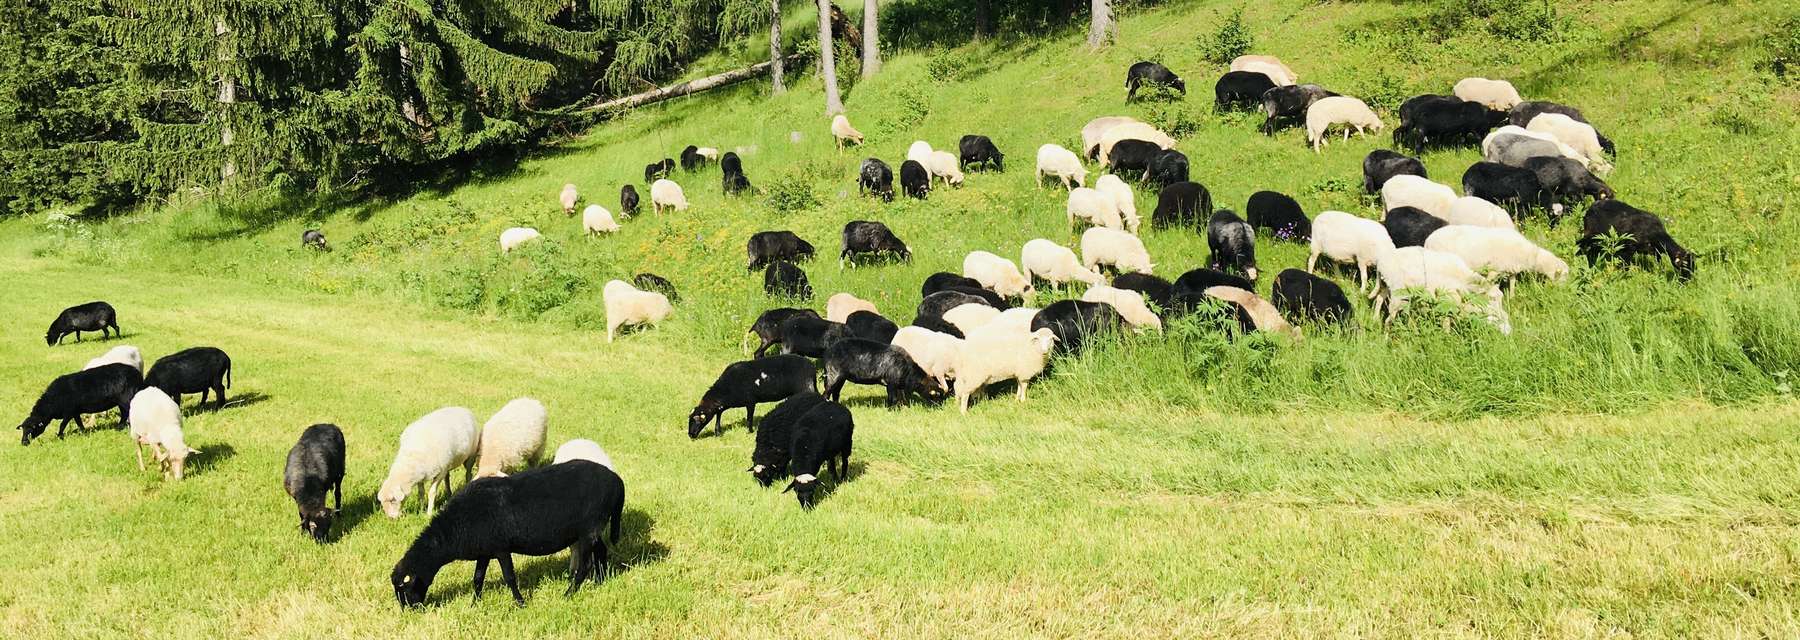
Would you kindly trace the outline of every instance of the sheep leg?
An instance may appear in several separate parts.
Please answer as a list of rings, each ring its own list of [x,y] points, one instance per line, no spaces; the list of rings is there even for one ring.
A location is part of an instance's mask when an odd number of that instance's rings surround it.
[[[570,597],[577,593],[588,571],[592,570],[591,555],[593,542],[583,537],[575,542],[571,550],[570,560],[571,568],[571,574],[569,586],[565,591],[565,597]]]
[[[433,479],[428,485],[426,490],[427,506],[427,513],[428,517],[435,513],[435,499],[437,492],[438,483],[437,479]],[[447,474],[445,479],[447,485]]]
[[[1358,260],[1358,277],[1359,291],[1360,291],[1367,286],[1369,279],[1367,263],[1361,260]]]
[[[1019,380],[1018,382],[1016,396],[1018,401],[1024,401],[1026,398],[1026,392],[1029,382],[1025,380]]]
[[[342,489],[341,479],[334,485],[335,500],[334,511],[341,511]]]
[[[476,560],[473,579],[473,592],[472,601],[479,602],[485,582],[485,578],[490,558],[484,557]]]
[[[523,606],[525,601],[518,587],[517,580],[512,561],[509,553],[501,553],[497,558],[502,572],[503,578],[510,590],[513,596],[515,604],[519,606]]]
[[[145,470],[145,466],[143,456],[143,442],[136,442],[134,446],[137,462],[140,472]]]
[[[597,536],[592,545],[589,573],[592,582],[597,585],[601,583],[607,569],[610,551],[605,542]],[[617,520],[615,518],[614,522],[616,527]]]
[[[223,409],[227,404],[225,386],[221,383],[219,386],[215,387],[214,392],[217,397],[218,404],[217,407]]]
[[[1315,249],[1311,254],[1308,260],[1306,271],[1310,274],[1315,272],[1317,263],[1320,253]]]
[[[747,408],[747,414],[745,423],[747,431],[754,431],[754,421],[755,403],[751,403]]]

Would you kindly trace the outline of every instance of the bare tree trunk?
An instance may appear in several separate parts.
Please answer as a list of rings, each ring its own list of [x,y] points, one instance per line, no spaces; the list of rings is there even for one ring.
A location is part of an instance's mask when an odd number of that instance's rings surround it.
[[[845,112],[840,96],[837,82],[832,34],[831,5],[830,0],[817,0],[819,12],[820,54],[820,70],[825,85],[826,115],[835,115]]]
[[[976,0],[976,34],[978,38],[991,35],[992,30],[991,21],[991,0]]]
[[[618,109],[627,109],[645,105],[735,83],[759,76],[763,73],[771,71],[778,62],[770,61],[718,74],[607,101],[584,107],[580,111],[604,111]],[[797,61],[802,58],[798,54],[787,57],[787,61]]]
[[[217,101],[221,106],[221,145],[224,149],[225,159],[221,166],[220,175],[222,181],[232,178],[237,172],[236,162],[230,150],[235,141],[235,133],[232,122],[233,112],[231,105],[235,104],[237,94],[235,80],[228,71],[229,65],[235,58],[233,48],[226,39],[230,31],[223,15],[214,16],[215,37],[218,41],[218,59],[222,64],[218,81],[219,89]]]
[[[871,77],[879,70],[880,62],[877,32],[878,25],[877,0],[864,0],[862,63],[862,76],[866,78]]]
[[[1091,21],[1088,45],[1091,50],[1098,50],[1106,44],[1110,31],[1114,30],[1111,0],[1091,0]]]
[[[770,48],[770,70],[774,93],[781,93],[785,91],[783,76],[783,57],[781,51],[781,27],[782,15],[780,5],[780,0],[770,0],[771,9]]]

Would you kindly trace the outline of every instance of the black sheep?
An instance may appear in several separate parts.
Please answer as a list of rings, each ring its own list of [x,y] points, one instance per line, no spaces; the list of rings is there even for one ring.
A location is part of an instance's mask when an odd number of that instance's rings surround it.
[[[819,471],[822,464],[828,465],[836,482],[843,482],[848,476],[854,428],[853,418],[848,409],[835,402],[827,401],[817,405],[800,417],[794,428],[788,472],[794,478],[783,491],[794,491],[803,510],[815,507]]]
[[[323,233],[319,230],[315,229],[308,229],[302,232],[301,237],[303,248],[307,248],[322,251],[330,251],[330,248]]]
[[[973,167],[977,169],[983,169],[987,165],[998,171],[1004,171],[1003,162],[1004,156],[989,137],[982,135],[964,135],[959,142],[959,168],[966,171]]]
[[[992,306],[988,300],[980,296],[953,290],[947,290],[935,293],[922,299],[916,308],[915,318],[931,317],[940,318],[948,311],[964,304],[979,304]]]
[[[825,395],[834,402],[840,400],[842,388],[846,382],[885,386],[887,390],[887,406],[892,407],[906,404],[907,394],[916,394],[928,401],[941,400],[945,391],[901,348],[877,341],[859,338],[849,338],[832,343],[822,357]]]
[[[1139,89],[1145,86],[1158,86],[1171,88],[1185,95],[1186,91],[1184,81],[1164,65],[1148,61],[1141,61],[1134,64],[1127,70],[1126,87],[1128,89],[1127,102],[1134,100]]]
[[[814,408],[827,401],[820,394],[808,391],[791,396],[765,415],[761,429],[755,433],[755,447],[752,454],[751,467],[746,470],[764,487],[770,487],[774,480],[787,476],[794,430],[799,419]]]
[[[641,290],[658,292],[664,295],[672,302],[679,302],[680,298],[674,285],[667,279],[653,273],[637,273],[632,280],[633,285]]]
[[[33,439],[43,434],[52,420],[60,420],[57,436],[62,438],[70,421],[83,431],[87,428],[81,419],[82,414],[99,413],[114,408],[118,408],[121,425],[129,419],[129,405],[135,394],[143,388],[143,379],[137,368],[127,364],[114,363],[61,376],[53,380],[35,402],[28,416],[17,428],[22,432],[21,445],[28,446]]]
[[[1363,186],[1366,193],[1377,194],[1388,180],[1399,175],[1413,175],[1428,178],[1425,167],[1419,159],[1404,155],[1394,151],[1385,149],[1379,149],[1369,152],[1363,162]]]
[[[1250,71],[1232,71],[1223,75],[1215,85],[1215,110],[1222,111],[1253,108],[1259,105],[1263,95],[1277,86],[1266,74]]]
[[[1116,142],[1111,149],[1108,156],[1109,170],[1122,178],[1128,177],[1142,180],[1147,178],[1153,161],[1164,151],[1157,143],[1135,139],[1127,139]]]
[[[1272,191],[1259,191],[1251,196],[1246,205],[1246,216],[1249,223],[1254,229],[1269,229],[1276,239],[1298,242],[1310,241],[1311,223],[1297,201],[1287,195]]]
[[[679,153],[680,165],[684,171],[692,171],[700,167],[706,159],[698,153],[698,147],[694,145],[689,145]]]
[[[723,430],[722,415],[728,409],[741,408],[747,409],[746,428],[754,432],[754,406],[759,403],[778,402],[798,393],[808,391],[817,392],[816,368],[810,360],[801,355],[777,355],[730,364],[725,368],[690,414],[688,421],[689,438],[697,438],[709,422],[717,421],[719,431]]]
[[[800,262],[812,259],[815,253],[815,247],[792,232],[784,231],[766,231],[753,234],[746,243],[747,260],[747,270],[753,271],[778,261]]]
[[[1422,247],[1426,239],[1434,232],[1447,225],[1446,221],[1418,208],[1407,206],[1401,206],[1387,211],[1382,221],[1396,248],[1413,247]]]
[[[784,321],[780,329],[782,349],[783,354],[795,354],[812,358],[820,358],[831,345],[838,341],[852,337],[852,333],[846,324],[813,317],[799,316]]]
[[[954,286],[945,289],[945,291],[955,292],[980,298],[987,305],[1003,311],[1010,309],[1012,305],[992,290],[981,287]]]
[[[1421,95],[1407,100],[1400,108],[1401,123],[1393,132],[1393,143],[1418,152],[1434,146],[1463,146],[1478,145],[1488,133],[1505,122],[1506,114],[1492,111],[1480,103],[1461,100],[1455,96],[1435,95]]]
[[[891,343],[899,328],[896,324],[877,313],[865,310],[860,310],[850,314],[845,320],[845,324],[853,336],[883,343]]]
[[[1181,152],[1171,149],[1162,151],[1152,159],[1147,175],[1148,181],[1160,188],[1166,187],[1173,184],[1189,181],[1189,162],[1187,156]]]
[[[333,424],[315,424],[306,429],[288,454],[284,475],[284,487],[297,506],[300,520],[300,528],[319,543],[327,542],[334,519],[342,505],[342,480],[344,475],[345,443],[341,430]],[[334,496],[335,506],[328,509],[325,505],[328,491]]]
[[[673,171],[675,167],[675,162],[671,159],[666,158],[658,162],[650,164],[645,167],[644,178],[645,183],[651,183],[660,178],[667,178]]]
[[[813,290],[803,269],[789,262],[778,260],[768,265],[764,273],[764,286],[765,294],[771,297],[786,297],[801,300],[810,300],[813,296]]]
[[[722,174],[722,190],[729,195],[735,195],[751,188],[751,184],[743,170],[741,158],[734,152],[726,152],[722,157],[720,163]]]
[[[939,316],[919,316],[914,318],[912,325],[921,328],[949,335],[960,339],[966,337],[960,329],[944,320]]]
[[[512,563],[512,553],[543,557],[571,548],[571,580],[565,596],[576,594],[585,579],[599,584],[604,577],[609,554],[605,538],[610,524],[610,539],[615,545],[619,541],[626,492],[621,478],[609,468],[587,460],[572,460],[501,477],[488,477],[471,482],[445,504],[415,540],[391,572],[391,580],[398,603],[406,608],[421,606],[437,573],[451,561],[474,560],[473,598],[480,599],[489,560],[497,560],[505,582],[518,605],[524,604]]]
[[[926,199],[931,189],[931,180],[929,172],[918,162],[914,160],[906,160],[900,167],[900,181],[903,191],[907,196],[919,199]]]
[[[46,343],[50,346],[59,345],[63,338],[72,333],[76,336],[77,342],[81,340],[81,332],[101,331],[103,339],[107,337],[107,329],[111,329],[114,337],[123,334],[119,328],[114,307],[100,300],[66,308],[55,318],[46,333]]]
[[[808,317],[816,319],[820,318],[817,312],[807,309],[787,307],[782,307],[764,311],[753,323],[746,336],[755,335],[761,340],[761,344],[754,353],[755,357],[762,357],[770,347],[780,344],[781,340],[780,333],[781,325],[789,319],[795,317]]]
[[[1272,303],[1287,317],[1299,320],[1332,323],[1347,323],[1352,316],[1352,307],[1340,286],[1331,280],[1319,277],[1299,269],[1287,269],[1278,274],[1271,291]]]
[[[1521,127],[1527,127],[1533,118],[1546,113],[1554,113],[1566,116],[1573,120],[1593,126],[1591,122],[1587,120],[1579,109],[1548,101],[1531,101],[1519,103],[1512,108],[1508,114],[1509,123]],[[1607,154],[1616,156],[1616,149],[1612,141],[1597,131],[1596,136],[1601,147]]]
[[[956,274],[945,272],[938,272],[927,277],[922,286],[921,291],[922,297],[953,287],[961,287],[979,289],[983,288],[979,281]]]
[[[1462,185],[1465,193],[1469,196],[1481,198],[1508,208],[1518,215],[1532,208],[1549,209],[1552,204],[1549,193],[1542,189],[1538,182],[1536,173],[1528,169],[1486,161],[1474,163],[1462,176]]]
[[[1213,204],[1209,192],[1203,185],[1193,182],[1179,182],[1167,186],[1160,192],[1157,206],[1152,214],[1152,227],[1157,229],[1179,226],[1183,226],[1198,229],[1201,223],[1213,210]]]
[[[1590,207],[1584,217],[1582,236],[1577,242],[1578,254],[1587,257],[1591,268],[1609,251],[1625,264],[1632,264],[1640,256],[1667,256],[1678,277],[1685,281],[1694,277],[1697,267],[1694,255],[1677,243],[1668,233],[1661,219],[1653,214],[1617,200],[1603,200]],[[1619,235],[1616,248],[1609,245],[1608,235]]]
[[[1210,250],[1209,263],[1210,268],[1222,271],[1235,271],[1243,273],[1253,282],[1257,277],[1257,268],[1255,254],[1255,230],[1233,212],[1219,209],[1209,220],[1207,228],[1208,245]]]
[[[890,202],[894,199],[894,175],[892,169],[884,162],[875,158],[868,158],[863,161],[859,171],[859,194],[873,193],[885,201]]]
[[[1118,333],[1125,324],[1124,319],[1110,304],[1065,299],[1046,306],[1035,315],[1030,326],[1031,331],[1047,328],[1055,335],[1054,351],[1063,354],[1081,354],[1088,344],[1088,339],[1103,334]]]
[[[1589,171],[1586,167],[1576,160],[1560,157],[1534,157],[1526,160],[1524,167],[1535,174],[1539,187],[1545,191],[1552,202],[1561,203],[1574,203],[1590,198],[1598,201],[1615,198],[1615,192],[1603,181]]]
[[[1255,291],[1253,282],[1238,276],[1207,268],[1198,268],[1184,273],[1175,280],[1171,287],[1171,309],[1178,313],[1190,313],[1198,307],[1203,305],[1208,298],[1204,293],[1206,289],[1216,286],[1227,286],[1240,288],[1249,291]]]
[[[888,257],[910,262],[911,253],[907,245],[884,224],[880,222],[857,220],[846,224],[841,233],[842,243],[841,262],[857,263],[862,256]]]
[[[170,395],[179,405],[182,394],[201,393],[200,403],[205,404],[209,392],[217,396],[217,406],[223,408],[226,403],[226,389],[231,386],[232,365],[229,356],[223,351],[214,347],[194,347],[157,359],[143,379],[146,387],[155,387]]]
[[[1315,84],[1297,84],[1299,85],[1278,86],[1268,90],[1261,96],[1262,109],[1266,119],[1259,129],[1264,135],[1273,135],[1279,128],[1302,124],[1308,108],[1315,102],[1323,98],[1339,95]]]
[[[620,196],[620,210],[624,216],[635,215],[638,211],[640,199],[637,191],[634,186],[630,184],[626,184],[621,187]]]
[[[1161,312],[1167,312],[1171,310],[1173,286],[1169,281],[1155,275],[1132,272],[1121,274],[1113,279],[1111,285],[1116,288],[1135,291],[1140,293]]]

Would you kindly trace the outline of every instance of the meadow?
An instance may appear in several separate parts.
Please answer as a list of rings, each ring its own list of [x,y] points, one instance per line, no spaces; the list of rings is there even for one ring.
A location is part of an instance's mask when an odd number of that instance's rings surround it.
[[[978,248],[1012,257],[1032,237],[1075,243],[1063,217],[1063,191],[1031,185],[1033,150],[1046,141],[1077,148],[1081,124],[1100,115],[1134,115],[1174,133],[1219,206],[1237,209],[1254,190],[1283,191],[1307,208],[1377,215],[1377,202],[1360,194],[1361,157],[1389,144],[1385,133],[1309,151],[1299,129],[1263,137],[1258,114],[1214,114],[1206,46],[1234,3],[1189,1],[1125,14],[1121,43],[1091,54],[1073,31],[950,44],[925,28],[902,30],[881,74],[847,88],[846,105],[869,144],[835,151],[814,77],[777,96],[755,82],[628,113],[502,170],[480,172],[396,199],[216,202],[195,191],[104,221],[46,214],[0,222],[0,404],[20,419],[44,384],[114,344],[136,344],[149,359],[202,343],[226,349],[236,364],[231,407],[189,411],[190,478],[172,485],[136,469],[128,439],[108,416],[92,431],[0,452],[0,637],[406,637],[450,633],[538,637],[1216,637],[1794,637],[1800,630],[1800,441],[1793,383],[1800,352],[1799,224],[1800,89],[1763,71],[1765,36],[1786,18],[1777,3],[1641,0],[1495,3],[1557,10],[1531,19],[1451,10],[1483,3],[1289,2],[1246,6],[1256,51],[1281,57],[1307,81],[1369,100],[1392,126],[1398,101],[1473,76],[1510,78],[1526,96],[1579,106],[1621,149],[1610,183],[1625,201],[1664,216],[1673,235],[1702,257],[1697,279],[1682,284],[1658,269],[1588,268],[1573,256],[1579,217],[1553,228],[1537,217],[1521,230],[1577,266],[1568,283],[1524,282],[1508,300],[1513,335],[1425,312],[1386,328],[1364,311],[1348,329],[1308,328],[1306,339],[1230,338],[1191,320],[1060,362],[1022,404],[999,392],[958,417],[953,406],[886,410],[873,386],[846,390],[859,424],[852,476],[810,513],[745,475],[752,438],[732,411],[724,434],[689,441],[684,417],[721,367],[742,357],[742,332],[769,301],[743,262],[743,240],[757,230],[792,229],[821,249],[806,269],[819,296],[853,291],[904,325],[923,278]],[[550,406],[552,443],[587,436],[607,447],[627,484],[627,532],[605,584],[564,600],[565,558],[521,559],[524,610],[498,593],[470,604],[467,563],[445,568],[425,611],[397,611],[387,574],[426,518],[386,519],[372,503],[401,428],[421,414],[454,403],[486,416],[520,394]],[[694,206],[684,213],[634,216],[615,237],[585,238],[554,201],[565,181],[615,211],[618,187],[688,144],[740,149],[757,197],[722,196],[716,168],[678,176]],[[915,138],[949,149],[963,133],[989,134],[1008,155],[1007,172],[972,174],[964,187],[889,204],[858,196],[852,175],[864,156],[897,162]],[[350,448],[345,517],[336,542],[320,547],[303,536],[279,478],[287,447],[312,422],[342,425]],[[683,296],[670,322],[606,344],[600,285],[645,270],[670,278]],[[837,231],[857,219],[884,221],[913,247],[911,264],[839,269]],[[95,298],[119,308],[124,339],[44,348],[39,333],[58,309]],[[1123,104],[1122,70],[1137,59],[1159,59],[1189,80],[1186,99]],[[1187,231],[1145,232],[1158,273],[1170,278],[1206,260],[1205,240]],[[1453,149],[1422,157],[1435,179],[1454,184],[1479,152]],[[1306,248],[1260,238],[1262,272],[1305,266]],[[543,230],[546,240],[502,257],[498,232],[521,224]],[[320,227],[336,250],[303,251],[298,235]],[[729,67],[755,52],[753,44],[708,61]]]

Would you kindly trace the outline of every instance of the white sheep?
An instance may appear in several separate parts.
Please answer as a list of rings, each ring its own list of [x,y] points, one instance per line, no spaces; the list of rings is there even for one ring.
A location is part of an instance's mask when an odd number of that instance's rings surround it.
[[[558,464],[571,460],[586,460],[613,469],[613,463],[609,456],[596,442],[586,439],[573,439],[563,444],[556,450],[552,464]]]
[[[1136,291],[1120,289],[1105,285],[1100,285],[1087,288],[1081,299],[1088,302],[1098,302],[1110,305],[1130,324],[1137,330],[1152,329],[1161,331],[1163,327],[1160,318],[1149,309],[1142,294]]]
[[[1445,219],[1450,225],[1469,225],[1508,229],[1515,229],[1515,223],[1505,209],[1487,200],[1471,196],[1464,196],[1456,199],[1452,204]]]
[[[864,138],[863,134],[852,127],[846,115],[840,114],[833,118],[830,129],[836,141],[838,148],[842,148],[845,142],[853,142],[858,145],[862,145]]]
[[[536,464],[543,450],[547,428],[547,411],[542,403],[533,398],[521,397],[510,401],[492,416],[481,428],[476,477],[505,477],[508,469],[527,468]]]
[[[1418,247],[1406,247],[1387,252],[1377,260],[1376,266],[1381,285],[1369,296],[1376,300],[1377,312],[1385,305],[1387,309],[1385,322],[1391,322],[1406,305],[1410,290],[1420,290],[1432,294],[1448,294],[1457,297],[1459,306],[1471,312],[1485,314],[1489,322],[1495,325],[1502,334],[1510,334],[1510,320],[1502,305],[1502,294],[1500,288],[1475,273],[1462,258],[1454,254]],[[1485,308],[1479,308],[1460,298],[1464,294],[1484,295],[1488,302]]]
[[[1099,145],[1105,133],[1112,128],[1121,125],[1141,122],[1135,118],[1124,116],[1108,116],[1094,119],[1085,125],[1081,132],[1083,154],[1093,157],[1097,157]]]
[[[611,280],[603,287],[603,299],[607,314],[607,342],[612,342],[619,328],[625,326],[652,325],[659,323],[671,315],[673,309],[666,296],[660,293],[640,290],[621,280]]]
[[[135,394],[129,403],[130,415],[130,433],[136,445],[137,460],[140,471],[145,469],[143,451],[146,446],[151,448],[153,461],[159,464],[167,478],[181,480],[184,475],[185,462],[188,456],[200,452],[186,445],[181,425],[182,419],[179,405],[166,393],[155,387],[147,387]]]
[[[1071,249],[1046,239],[1034,239],[1029,241],[1022,247],[1020,264],[1027,278],[1043,279],[1058,287],[1070,281],[1078,281],[1091,285],[1103,284],[1105,280],[1100,274],[1082,266],[1079,259]]]
[[[1056,340],[1050,329],[1044,328],[1025,334],[1002,333],[985,335],[965,340],[954,367],[955,391],[961,413],[967,414],[970,397],[986,385],[1007,380],[1017,380],[1017,398],[1024,401],[1029,381],[1043,371],[1050,351]]]
[[[403,500],[416,488],[424,484],[428,515],[434,514],[438,483],[442,484],[447,497],[451,487],[451,472],[460,465],[465,470],[465,485],[472,477],[472,471],[479,452],[480,434],[473,411],[462,407],[445,407],[427,414],[408,426],[401,435],[397,452],[388,474],[378,492],[378,501],[389,518],[401,517]]]
[[[1518,155],[1517,151],[1509,155],[1505,147],[1497,143],[1501,138],[1509,136],[1522,136],[1538,140],[1555,147],[1560,155],[1580,162],[1585,166],[1590,165],[1590,160],[1579,151],[1565,143],[1550,133],[1535,131],[1509,124],[1494,130],[1485,137],[1482,144],[1484,160],[1517,166],[1522,158],[1512,157]]]
[[[934,150],[928,142],[920,140],[916,140],[909,147],[905,157],[906,160],[916,161],[921,165],[929,169],[931,165],[931,155]]]
[[[1524,101],[1515,87],[1508,81],[1474,77],[1459,80],[1453,87],[1453,92],[1456,97],[1465,101],[1480,103],[1495,111],[1508,111]]]
[[[1551,252],[1540,247],[1512,229],[1453,224],[1440,228],[1427,237],[1423,246],[1428,249],[1453,254],[1461,258],[1475,271],[1489,271],[1511,281],[1514,276],[1525,273],[1537,273],[1553,281],[1563,281],[1569,273],[1569,265]]]
[[[583,212],[582,216],[584,231],[590,235],[597,233],[617,233],[621,227],[614,219],[610,211],[598,204],[594,204],[586,207]]]
[[[707,147],[697,147],[695,154],[711,162],[717,162],[720,156],[720,152],[717,148]]]
[[[953,326],[966,336],[970,332],[979,328],[994,320],[1001,314],[1000,310],[988,305],[979,303],[965,303],[944,312],[942,319]]]
[[[1004,333],[1009,333],[1022,335],[1027,334],[1031,331],[1031,324],[1040,309],[1027,307],[1015,307],[1001,312],[997,317],[971,332],[965,333],[965,337],[974,337]]]
[[[576,185],[569,183],[564,185],[559,194],[559,201],[563,208],[565,214],[573,214],[576,206],[579,201],[579,194]]]
[[[965,256],[962,267],[964,277],[975,279],[983,286],[1003,297],[1018,297],[1029,299],[1035,294],[1030,279],[1023,274],[1012,261],[987,251],[974,251]]]
[[[946,151],[934,151],[930,154],[929,162],[923,163],[931,175],[935,178],[942,178],[947,185],[959,186],[964,182],[965,177],[959,166],[960,162],[956,155]]]
[[[1243,309],[1258,331],[1283,334],[1296,339],[1301,337],[1299,330],[1286,321],[1274,305],[1251,291],[1236,287],[1226,286],[1214,286],[1206,288],[1203,293],[1210,297],[1234,303]]]
[[[1596,173],[1603,174],[1609,173],[1614,168],[1606,161],[1605,151],[1600,142],[1597,132],[1592,126],[1560,113],[1544,113],[1534,117],[1527,125],[1526,130],[1550,135],[1559,142],[1585,157],[1585,161]]]
[[[1278,58],[1264,55],[1242,55],[1232,60],[1228,71],[1245,71],[1263,73],[1277,86],[1288,86],[1297,84],[1299,77]]]
[[[938,385],[940,389],[949,390],[948,380],[953,377],[957,356],[961,351],[963,340],[951,335],[915,326],[908,326],[899,328],[890,344],[905,351]]]
[[[653,206],[653,213],[661,213],[665,207],[680,211],[686,210],[689,206],[681,186],[670,179],[658,179],[651,186],[650,193]]]
[[[1441,219],[1447,219],[1451,209],[1458,197],[1455,191],[1450,187],[1416,175],[1399,175],[1391,178],[1381,186],[1381,193],[1383,204],[1383,217],[1385,221],[1386,212],[1404,206],[1414,207]]]
[[[1095,226],[1121,230],[1125,229],[1125,225],[1118,209],[1115,198],[1111,195],[1092,188],[1078,187],[1069,191],[1066,207],[1067,220],[1071,230],[1077,228],[1079,222],[1084,222]]]
[[[1131,139],[1141,140],[1153,143],[1166,150],[1174,147],[1177,143],[1174,138],[1150,125],[1142,122],[1132,122],[1109,128],[1102,136],[1099,145],[1099,164],[1110,165],[1110,151],[1120,141]]]
[[[1361,100],[1346,96],[1330,96],[1314,102],[1306,111],[1306,124],[1309,141],[1316,153],[1321,153],[1330,127],[1334,125],[1346,125],[1343,139],[1348,140],[1352,127],[1358,134],[1380,131],[1386,126],[1375,113]]]
[[[1307,273],[1315,273],[1318,259],[1322,256],[1339,263],[1354,263],[1358,270],[1359,292],[1365,291],[1370,283],[1369,270],[1383,254],[1394,250],[1395,246],[1386,228],[1379,222],[1339,211],[1325,211],[1313,219],[1310,244],[1311,252],[1307,265]]]
[[[1047,175],[1060,179],[1065,188],[1071,188],[1071,181],[1075,187],[1085,186],[1087,170],[1079,158],[1073,152],[1054,144],[1045,144],[1038,149],[1034,183],[1041,189],[1042,178]]]
[[[1100,265],[1109,265],[1121,272],[1152,273],[1154,266],[1141,239],[1131,233],[1098,227],[1093,227],[1083,233],[1080,246],[1084,267],[1097,271]]]
[[[875,304],[857,297],[852,294],[842,292],[832,295],[828,300],[826,306],[826,319],[832,322],[841,323],[845,322],[852,313],[859,311],[879,312]]]
[[[1127,230],[1135,234],[1138,230],[1141,220],[1138,215],[1134,192],[1124,180],[1113,174],[1107,174],[1102,176],[1097,180],[1094,188],[1099,191],[1111,195]]]
[[[500,235],[499,244],[502,253],[508,253],[526,243],[540,239],[541,235],[537,230],[527,227],[515,227],[504,230]]]
[[[120,345],[112,348],[100,356],[89,360],[83,368],[84,370],[91,369],[109,364],[127,364],[137,369],[142,373],[143,367],[141,353],[137,347],[128,345]]]

